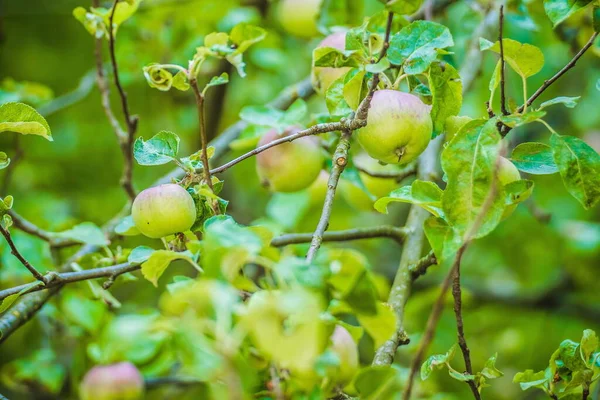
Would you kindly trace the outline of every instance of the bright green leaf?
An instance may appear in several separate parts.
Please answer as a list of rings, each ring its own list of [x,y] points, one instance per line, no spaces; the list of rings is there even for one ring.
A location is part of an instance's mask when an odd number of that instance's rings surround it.
[[[78,242],[95,246],[106,246],[110,243],[107,239],[103,231],[96,225],[90,222],[85,222],[80,224],[79,224],[68,230],[57,233],[52,233],[53,237],[73,240]]]
[[[148,166],[165,164],[173,160],[177,155],[179,148],[180,139],[175,133],[167,131],[161,131],[155,135],[150,139],[146,141],[141,137],[137,138],[134,144],[133,151],[136,161],[141,165],[146,165]]]
[[[553,174],[559,171],[554,160],[553,155],[552,148],[546,144],[534,142],[520,143],[513,151],[510,159],[519,170],[532,174],[538,175]]]
[[[544,64],[544,55],[538,47],[528,44],[524,44],[511,39],[503,39],[504,60],[520,75],[525,78],[532,76],[540,71]],[[485,40],[480,42],[482,50],[490,50],[500,55],[500,46],[498,41],[494,43]]]
[[[392,338],[396,330],[396,316],[391,306],[385,303],[377,303],[377,313],[374,315],[369,315],[361,314],[357,315],[358,320],[361,325],[370,336],[373,339],[375,348],[379,348],[381,346],[388,340]]]
[[[374,207],[377,211],[387,214],[387,208],[389,203],[394,202],[401,202],[419,205],[437,217],[443,217],[442,205],[441,201],[443,192],[435,183],[427,181],[416,180],[409,186],[404,186],[391,192],[389,196],[381,198],[375,202]]]
[[[585,7],[593,1],[591,0],[544,0],[544,8],[546,13],[549,18],[553,23],[555,27],[569,17],[574,13],[579,10]]]
[[[462,105],[462,83],[457,70],[449,64],[433,63],[430,68],[429,75],[430,88],[432,96],[432,107],[430,112],[434,128],[433,137],[443,133],[448,117],[455,116],[460,112]]]
[[[14,132],[24,134],[30,134],[42,136],[48,140],[53,141],[50,128],[46,120],[33,108],[23,103],[5,103],[0,106],[0,132]]]
[[[563,104],[565,107],[570,108],[574,108],[577,104],[579,100],[582,97],[578,96],[574,97],[569,97],[561,96],[544,102],[540,105],[539,110],[540,110],[546,107],[557,104]]]
[[[168,250],[155,250],[150,256],[141,266],[141,270],[144,277],[156,286],[160,277],[171,263],[176,260],[184,260],[188,262],[197,269],[201,269],[192,258],[190,252],[176,252]]]

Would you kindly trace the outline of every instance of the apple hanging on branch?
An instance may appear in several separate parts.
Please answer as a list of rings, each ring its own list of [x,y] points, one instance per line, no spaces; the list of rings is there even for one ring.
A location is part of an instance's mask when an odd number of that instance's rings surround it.
[[[129,361],[120,363],[102,366],[96,366],[87,372],[82,381],[80,387],[80,396],[82,400],[138,400],[143,398],[144,392],[144,381],[142,376],[138,369]]]

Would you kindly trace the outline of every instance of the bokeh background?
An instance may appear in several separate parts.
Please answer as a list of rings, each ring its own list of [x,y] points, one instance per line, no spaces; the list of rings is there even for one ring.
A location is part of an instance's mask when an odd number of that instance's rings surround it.
[[[127,200],[118,183],[123,160],[114,135],[104,115],[94,79],[93,39],[72,15],[74,7],[90,5],[80,0],[1,0],[0,5],[0,101],[20,100],[33,105],[46,115],[56,141],[49,142],[33,137],[5,134],[0,137],[0,148],[13,158],[13,167],[0,173],[0,192],[15,196],[15,210],[44,229],[58,232],[86,220],[102,225],[121,209]],[[498,351],[498,367],[506,376],[492,382],[487,396],[491,399],[544,399],[542,392],[523,392],[512,381],[513,374],[528,368],[544,370],[552,352],[564,338],[579,340],[585,327],[600,331],[600,208],[586,211],[565,191],[558,175],[527,177],[536,181],[533,198],[524,204],[491,235],[472,244],[465,257],[463,267],[466,331],[475,366]],[[181,155],[198,150],[197,118],[193,96],[188,92],[160,92],[147,86],[141,68],[152,61],[185,64],[208,32],[226,31],[243,20],[268,29],[268,38],[247,53],[247,78],[241,79],[227,64],[210,64],[206,72],[229,71],[232,82],[209,92],[208,133],[212,138],[237,119],[242,106],[267,103],[286,86],[309,76],[311,51],[321,38],[297,39],[284,33],[273,17],[273,6],[265,1],[203,0],[145,0],[137,14],[118,30],[117,56],[132,112],[140,116],[138,134],[147,139],[162,129],[174,131],[182,138]],[[76,368],[82,356],[79,344],[92,340],[93,334],[82,335],[62,308],[70,301],[65,294],[56,298],[32,321],[0,347],[0,392],[12,398],[65,398],[54,388],[70,386],[67,369]],[[544,12],[541,0],[510,2],[505,24],[505,37],[537,45],[544,51],[546,66],[530,80],[530,91],[563,66],[589,36],[589,15],[578,14],[554,31]],[[559,133],[578,136],[600,151],[600,46],[598,42],[578,65],[543,95],[544,100],[560,95],[582,97],[576,109],[554,106],[546,119]],[[258,184],[253,160],[247,160],[224,175],[226,184],[222,196],[230,201],[229,213],[240,223],[249,224],[257,220],[273,219],[290,231],[308,232],[315,226],[321,209],[305,207],[300,210],[272,196]],[[445,272],[433,267],[417,285],[408,305],[405,324],[413,343],[401,349],[397,362],[408,366]],[[477,12],[486,2],[456,1],[436,12],[434,19],[450,27],[456,44],[447,60],[457,66],[470,62],[463,57],[481,17]],[[402,226],[409,206],[394,204],[389,215],[357,211],[342,199],[337,198],[330,230],[387,223]],[[148,312],[155,308],[161,291],[143,279],[126,285],[115,285],[113,293],[123,305],[116,313]],[[381,239],[342,244],[365,252],[374,270],[392,279],[402,249],[392,241]],[[497,58],[486,53],[480,75],[466,96],[462,114],[472,116],[485,115],[488,81]],[[32,263],[42,270],[54,269],[47,243],[14,230],[15,241]],[[32,279],[2,242],[0,246],[0,289],[28,282]],[[439,392],[438,399],[466,398],[466,386],[439,372],[423,385],[431,392]],[[449,306],[441,320],[431,352],[445,352],[456,340],[455,319]],[[167,166],[143,167],[134,166],[135,187],[142,190],[171,169]],[[513,143],[548,140],[548,131],[540,124],[515,129],[509,137]],[[15,385],[15,368],[49,371],[42,381],[22,379]],[[508,92],[518,103],[521,98],[520,79],[508,73]],[[315,97],[307,101],[313,114],[326,111],[323,100]],[[371,15],[383,7],[375,0],[365,0],[365,15]],[[365,344],[361,357],[368,364],[373,351]],[[14,85],[25,81],[38,83],[15,92]],[[44,359],[38,352],[49,349],[55,356]],[[130,239],[126,245],[144,244],[143,239]],[[114,111],[121,118],[117,98],[113,97]],[[60,362],[66,369],[52,367]]]

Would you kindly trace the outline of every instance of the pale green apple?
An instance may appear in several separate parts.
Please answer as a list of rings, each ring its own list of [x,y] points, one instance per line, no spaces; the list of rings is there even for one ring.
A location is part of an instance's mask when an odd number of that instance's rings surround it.
[[[82,381],[80,387],[80,396],[81,400],[138,400],[143,398],[144,394],[144,381],[142,376],[136,367],[131,362],[123,362],[115,364],[100,366],[96,366],[87,372]]]
[[[161,238],[173,234],[186,231],[190,229],[194,223],[196,218],[196,208],[193,200],[190,194],[182,187],[176,184],[165,184],[159,186],[147,189],[138,194],[132,206],[132,218],[137,229],[144,235],[151,238]]]
[[[317,22],[320,10],[321,4],[324,0],[281,0],[276,11],[279,22],[284,29],[291,34],[303,38],[312,38],[318,33]]]
[[[432,121],[430,117],[430,106],[426,105],[416,96],[395,90],[378,90],[374,94],[368,114],[367,125],[357,131],[358,141],[366,152],[372,157],[382,162],[392,164],[406,164],[414,160],[425,150],[432,136]]]
[[[334,68],[330,67],[313,67],[311,73],[311,79],[313,87],[317,93],[324,94],[334,81],[346,74],[351,68],[349,67]],[[337,32],[328,36],[320,42],[317,48],[322,47],[328,47],[335,48],[339,50],[345,50],[345,44],[346,32]]]
[[[513,182],[521,179],[520,173],[515,165],[509,160],[503,157],[500,157],[500,163],[498,173],[498,179],[503,187]],[[504,213],[503,211],[502,219],[505,219],[513,213],[516,208],[517,208],[518,204],[511,204],[505,208]]]
[[[315,137],[306,136],[290,142],[283,143],[268,149],[258,154],[256,158],[257,172],[263,185],[276,192],[295,192],[309,187],[318,177],[323,165],[324,157],[318,141]],[[274,129],[267,132],[258,143],[259,147],[278,139],[294,134],[300,130],[297,126],[288,129],[281,135]]]
[[[346,180],[340,180],[340,192],[345,201],[355,209],[363,211],[375,211],[373,207],[374,201],[379,198],[386,196],[393,190],[399,187],[399,185],[394,178],[390,178],[374,177],[366,173],[361,171],[359,175],[365,187],[375,198],[374,200],[361,188]],[[391,172],[398,171],[397,165],[383,165],[363,152],[362,152],[353,157],[354,164],[361,169],[372,173],[381,172]]]

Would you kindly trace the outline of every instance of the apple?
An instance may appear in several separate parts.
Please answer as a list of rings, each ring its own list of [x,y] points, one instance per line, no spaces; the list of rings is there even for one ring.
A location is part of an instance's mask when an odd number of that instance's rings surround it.
[[[295,192],[309,187],[318,177],[323,165],[323,154],[317,138],[310,136],[306,136],[290,142],[286,142],[265,150],[257,155],[257,172],[263,185],[276,192]],[[290,127],[280,136],[275,128],[267,132],[258,143],[259,147],[278,139],[297,133],[301,129],[297,127]]]
[[[318,33],[317,20],[323,0],[281,0],[277,10],[277,17],[282,27],[290,34],[303,38],[312,38]]]
[[[196,220],[196,208],[193,200],[190,194],[182,187],[176,184],[166,184],[147,189],[138,194],[134,201],[132,208],[132,217],[135,225],[140,232],[144,235],[151,238],[161,238],[173,234],[186,231],[190,229]]]
[[[311,73],[311,79],[313,87],[317,93],[324,94],[334,81],[346,74],[351,68],[349,67],[334,68],[330,67],[313,67]],[[329,47],[341,50],[345,50],[345,46],[346,32],[337,32],[328,36],[320,42],[317,48],[322,47]]]
[[[374,211],[373,205],[375,201],[362,189],[347,180],[342,180],[340,183],[340,192],[345,201],[355,209],[363,211]],[[399,186],[395,179],[391,178],[386,178],[374,177],[366,173],[361,171],[359,175],[363,183],[369,192],[377,199],[387,195]],[[362,152],[353,157],[354,164],[364,170],[371,172],[391,172],[399,170],[396,165],[383,165],[363,152]]]
[[[359,356],[357,346],[354,340],[348,331],[344,328],[338,325],[337,325],[330,339],[331,341],[331,348],[338,357],[340,361],[340,365],[336,376],[336,380],[339,384],[344,385],[350,383],[359,369]]]
[[[392,164],[406,164],[417,158],[425,149],[431,139],[433,126],[430,116],[430,107],[422,102],[417,96],[394,90],[387,89],[375,91],[368,114],[367,125],[357,131],[357,138],[364,150],[372,157],[382,162]]]
[[[330,174],[324,170],[321,170],[316,180],[311,184],[307,190],[309,195],[309,208],[311,209],[317,207],[321,208],[323,205],[326,196],[328,183],[329,178]]]
[[[500,157],[500,162],[499,169],[497,175],[499,182],[504,186],[521,179],[520,173],[515,165],[510,161],[504,157]],[[502,219],[505,219],[512,214],[518,205],[519,204],[511,204],[505,208],[504,213],[503,211]]]
[[[142,399],[144,394],[144,381],[142,375],[132,363],[128,362],[123,362],[114,364],[94,367],[87,372],[82,381],[80,387],[80,396],[82,400],[135,400]]]

